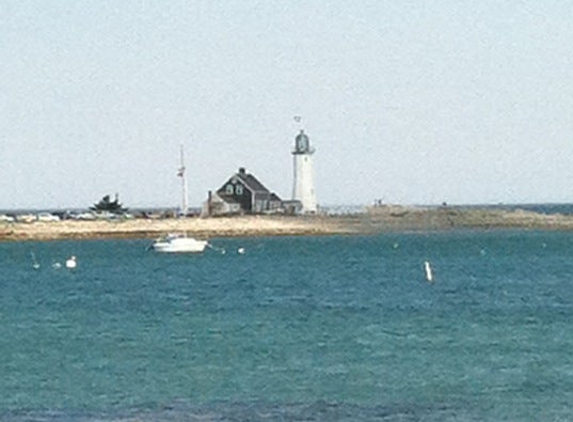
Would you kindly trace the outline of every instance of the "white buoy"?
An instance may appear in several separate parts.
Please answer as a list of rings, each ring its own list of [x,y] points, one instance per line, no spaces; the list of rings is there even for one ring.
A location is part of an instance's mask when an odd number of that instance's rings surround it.
[[[424,267],[426,279],[429,283],[432,283],[433,281],[433,275],[431,266],[429,261],[425,261],[424,263]]]
[[[71,269],[73,269],[77,267],[77,261],[75,256],[71,256],[66,262],[66,268]]]
[[[238,248],[237,253],[239,254],[243,254],[245,253],[245,249],[243,247],[239,247],[241,248]]]
[[[207,245],[208,247],[221,253],[222,254],[226,254],[226,250],[224,248],[220,248],[212,245],[213,244],[208,243]]]
[[[37,261],[33,252],[30,253],[33,264],[32,265],[33,269],[38,269],[40,268],[40,264]]]

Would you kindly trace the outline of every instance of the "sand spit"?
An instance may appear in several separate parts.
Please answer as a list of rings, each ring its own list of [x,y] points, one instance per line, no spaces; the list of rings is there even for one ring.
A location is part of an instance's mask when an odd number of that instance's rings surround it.
[[[153,238],[169,233],[185,233],[200,238],[281,235],[297,235],[330,234],[341,232],[343,228],[337,227],[327,220],[323,223],[321,219],[256,216],[244,216],[229,218],[194,218],[153,220],[139,219],[120,221],[80,221],[68,220],[56,222],[11,223],[0,225],[0,240],[43,240],[66,239],[121,238]]]
[[[368,208],[364,213],[347,215],[298,217],[284,216],[248,216],[217,218],[196,218],[152,220],[140,219],[121,221],[79,221],[69,220],[58,222],[0,223],[0,241],[112,238],[152,238],[168,233],[183,232],[199,238],[265,236],[304,235],[360,234],[405,231],[417,231],[461,229],[484,229],[501,228],[573,230],[573,216],[565,215],[547,215],[521,210],[511,211],[483,208],[416,208],[397,206],[380,206]]]

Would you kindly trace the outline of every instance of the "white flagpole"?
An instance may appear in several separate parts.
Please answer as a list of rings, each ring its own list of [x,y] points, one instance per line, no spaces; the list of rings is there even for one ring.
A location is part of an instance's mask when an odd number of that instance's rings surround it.
[[[183,216],[187,216],[188,212],[188,187],[187,183],[186,170],[184,156],[184,149],[182,144],[180,147],[180,153],[181,165],[178,172],[178,176],[180,176],[182,180],[182,193],[181,214]]]

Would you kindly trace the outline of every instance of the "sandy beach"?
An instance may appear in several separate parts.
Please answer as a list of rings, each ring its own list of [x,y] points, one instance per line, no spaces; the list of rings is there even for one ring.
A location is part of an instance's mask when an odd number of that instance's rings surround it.
[[[147,219],[136,219],[121,221],[83,221],[67,220],[58,222],[0,223],[0,241],[110,238],[153,238],[167,233],[182,232],[201,238],[263,236],[306,235],[369,234],[398,231],[423,231],[436,230],[513,228],[524,229],[569,230],[573,229],[573,217],[566,215],[548,215],[522,210],[509,211],[485,208],[481,209],[475,208],[463,209],[443,207],[430,209],[396,206],[369,207],[364,213],[332,216],[243,216],[219,218]]]
[[[193,218],[148,220],[144,219],[135,219],[120,221],[82,221],[68,220],[56,222],[11,223],[0,225],[0,240],[44,240],[67,239],[118,238],[153,238],[169,233],[184,233],[200,238],[253,236],[276,235],[294,235],[331,234],[343,232],[343,228],[326,219],[288,218],[282,217],[245,216],[232,218]]]

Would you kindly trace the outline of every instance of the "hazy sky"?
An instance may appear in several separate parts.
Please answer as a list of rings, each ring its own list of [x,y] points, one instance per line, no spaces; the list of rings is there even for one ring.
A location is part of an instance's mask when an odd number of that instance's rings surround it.
[[[178,171],[180,143],[186,146],[190,205],[197,206],[242,165],[281,197],[290,198],[292,187],[292,149],[299,125],[292,117],[298,114],[314,148],[316,195],[320,204],[370,204],[374,199],[403,204],[555,202],[573,202],[573,10],[569,1],[489,0],[258,1],[128,0],[0,0],[0,209],[30,207],[50,208],[87,207],[106,194],[118,193],[125,206],[176,206],[180,203]]]

